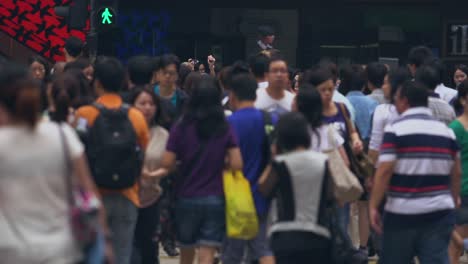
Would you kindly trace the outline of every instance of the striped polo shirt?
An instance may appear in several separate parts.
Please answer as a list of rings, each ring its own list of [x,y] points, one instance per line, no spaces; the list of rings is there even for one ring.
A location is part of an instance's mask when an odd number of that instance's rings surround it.
[[[454,209],[454,203],[450,187],[450,179],[455,159],[459,154],[459,150],[454,133],[443,123],[434,118],[430,109],[425,107],[415,107],[408,110],[392,123],[386,127],[379,158],[379,162],[396,162],[387,192],[387,201],[384,210],[392,215],[409,216],[427,215],[433,213]]]

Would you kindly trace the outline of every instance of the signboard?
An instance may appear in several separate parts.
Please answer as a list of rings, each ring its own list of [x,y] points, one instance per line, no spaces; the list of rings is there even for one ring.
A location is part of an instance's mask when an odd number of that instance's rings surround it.
[[[463,22],[446,22],[444,28],[444,34],[443,38],[444,42],[443,48],[444,47],[443,53],[444,57],[448,58],[459,59],[463,57],[468,57],[468,20]]]

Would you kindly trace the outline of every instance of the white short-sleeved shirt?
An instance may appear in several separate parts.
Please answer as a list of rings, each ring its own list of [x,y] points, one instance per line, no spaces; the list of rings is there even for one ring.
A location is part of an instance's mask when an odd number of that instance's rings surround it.
[[[326,124],[321,126],[317,128],[315,132],[311,129],[309,131],[311,138],[311,145],[310,150],[318,152],[322,152],[332,150],[336,148],[340,147],[344,144],[344,140],[333,125]],[[333,137],[334,138],[330,139],[329,134],[329,129],[332,128]]]
[[[27,264],[25,263],[77,263],[81,258],[81,253],[73,237],[69,221],[69,205],[67,201],[67,195],[65,157],[58,125],[50,122],[40,122],[34,131],[25,127],[9,126],[0,128],[0,255],[3,263]],[[72,128],[67,125],[61,125],[68,144],[71,158],[75,159],[82,155],[84,148]]]
[[[443,84],[440,84],[436,87],[435,92],[436,93],[440,96],[440,98],[448,103],[450,103],[454,97],[456,97],[458,94],[457,90],[454,89],[446,86],[442,83]]]
[[[269,83],[270,82],[267,81],[263,82],[259,82],[258,85],[258,89],[264,89],[268,87]]]
[[[282,114],[291,111],[294,98],[294,95],[290,92],[285,90],[283,98],[279,100],[273,99],[267,92],[266,88],[258,88],[257,91],[257,98],[255,103],[255,107],[269,112],[273,112],[278,114]]]
[[[397,119],[399,115],[394,105],[390,104],[382,104],[378,105],[374,112],[371,134],[370,136],[369,149],[372,150],[379,151],[382,143],[384,132],[385,127],[390,124]]]

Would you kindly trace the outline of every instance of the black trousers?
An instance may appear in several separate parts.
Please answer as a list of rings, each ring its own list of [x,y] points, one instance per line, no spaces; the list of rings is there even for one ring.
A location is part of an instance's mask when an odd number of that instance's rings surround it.
[[[297,251],[292,251],[287,253],[282,251],[281,253],[275,252],[275,256],[276,262],[278,264],[311,264],[315,263],[320,264],[327,264],[331,262],[330,254],[328,250],[323,250],[317,249],[319,250]]]
[[[156,231],[158,227],[160,221],[159,216],[159,202],[158,202],[146,208],[139,209],[138,219],[135,230],[134,245],[134,250],[137,250],[133,254],[139,256],[132,259],[139,259],[138,263],[145,264],[159,264],[159,255],[158,242],[154,240]],[[135,262],[132,263],[136,264]]]

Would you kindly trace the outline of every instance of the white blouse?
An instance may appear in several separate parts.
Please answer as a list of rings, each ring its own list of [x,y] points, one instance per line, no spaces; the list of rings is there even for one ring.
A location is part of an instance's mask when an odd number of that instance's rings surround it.
[[[372,127],[371,136],[369,145],[369,149],[372,150],[379,151],[381,146],[384,134],[384,130],[387,125],[392,123],[399,115],[394,105],[392,104],[382,104],[377,106],[374,113]]]
[[[311,129],[309,129],[309,133],[311,138],[311,145],[310,150],[318,152],[322,152],[332,150],[341,147],[344,143],[344,139],[343,139],[334,125],[326,124],[317,128],[315,132]],[[328,129],[333,128],[333,138],[330,139],[329,136],[330,134]]]
[[[65,155],[58,124],[50,122],[40,122],[33,131],[25,127],[11,126],[0,127],[0,232],[1,236],[0,247],[1,263],[13,263],[18,264],[41,263],[61,264],[76,263],[81,260],[81,252],[73,237],[69,217],[68,190],[65,177],[70,177],[67,173]],[[70,158],[76,159],[83,154],[84,148],[73,130],[69,125],[61,124],[70,153]]]

